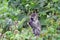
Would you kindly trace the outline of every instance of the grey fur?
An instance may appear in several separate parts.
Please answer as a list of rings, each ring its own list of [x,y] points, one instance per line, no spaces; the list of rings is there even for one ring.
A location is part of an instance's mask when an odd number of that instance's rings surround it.
[[[35,36],[39,36],[40,35],[41,27],[40,22],[39,22],[37,13],[33,13],[30,18],[29,24],[32,28],[33,30],[33,34],[34,32]]]

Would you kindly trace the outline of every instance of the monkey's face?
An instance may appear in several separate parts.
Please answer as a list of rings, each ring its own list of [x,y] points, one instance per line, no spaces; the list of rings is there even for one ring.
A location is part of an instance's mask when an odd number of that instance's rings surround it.
[[[36,21],[38,18],[36,13],[33,13],[30,18],[31,18],[32,21]]]

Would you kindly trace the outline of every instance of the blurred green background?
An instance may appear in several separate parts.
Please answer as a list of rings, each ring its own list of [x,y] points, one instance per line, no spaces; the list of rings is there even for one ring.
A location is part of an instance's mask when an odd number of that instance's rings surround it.
[[[42,34],[40,36],[37,40],[60,40],[60,0],[0,0],[0,40],[36,40],[35,36],[34,35],[32,32],[32,28],[30,27],[28,23],[29,21],[29,17],[32,12],[33,11],[35,10],[33,9],[37,9],[38,14],[38,18],[41,23],[41,27],[42,29],[40,33]]]

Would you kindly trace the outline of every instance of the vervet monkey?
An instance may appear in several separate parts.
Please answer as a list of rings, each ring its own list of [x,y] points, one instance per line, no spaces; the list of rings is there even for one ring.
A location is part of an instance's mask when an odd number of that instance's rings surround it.
[[[33,34],[34,32],[35,36],[39,36],[40,34],[41,29],[41,25],[38,19],[38,17],[37,13],[32,13],[30,19],[29,24],[33,30]]]

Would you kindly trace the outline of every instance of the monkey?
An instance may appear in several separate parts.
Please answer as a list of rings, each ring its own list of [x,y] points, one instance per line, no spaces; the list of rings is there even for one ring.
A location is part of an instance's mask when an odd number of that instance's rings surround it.
[[[38,16],[36,12],[34,13],[32,13],[30,19],[29,24],[33,30],[33,34],[36,36],[39,36],[41,31],[41,25],[38,19]]]

